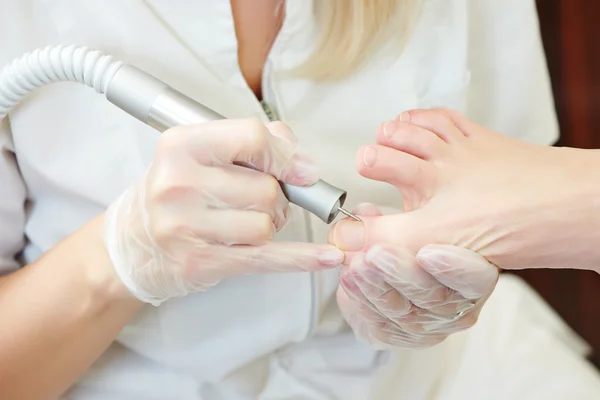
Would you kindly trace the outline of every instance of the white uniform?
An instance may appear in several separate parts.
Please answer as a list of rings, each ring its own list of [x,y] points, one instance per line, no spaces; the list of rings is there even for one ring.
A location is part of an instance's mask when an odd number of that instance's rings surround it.
[[[72,399],[280,399],[473,399],[590,398],[590,393],[600,396],[596,375],[581,358],[586,346],[521,282],[504,278],[485,310],[477,327],[426,351],[377,352],[356,341],[335,307],[336,271],[312,274],[260,275],[232,279],[207,292],[170,301],[157,308],[148,305],[120,334],[117,341],[64,397]],[[461,110],[475,120],[511,136],[548,145],[557,138],[557,127],[533,0],[427,0],[410,43],[400,57],[384,53],[375,56],[364,71],[340,83],[318,84],[285,76],[279,72],[296,65],[308,55],[317,38],[310,0],[287,0],[287,18],[266,64],[263,84],[266,101],[276,109],[280,118],[291,126],[306,150],[319,162],[324,179],[349,191],[349,207],[366,200],[393,209],[400,208],[400,195],[388,185],[364,180],[355,172],[354,157],[359,145],[373,141],[377,125],[406,109],[443,106]],[[22,259],[28,264],[105,208],[127,187],[139,178],[151,161],[158,134],[116,108],[88,88],[66,83],[39,89],[10,114],[11,130],[5,123],[0,139],[0,266],[5,273],[17,268],[16,254],[23,250]],[[229,0],[148,1],[2,0],[0,4],[0,61],[2,65],[25,52],[50,44],[77,44],[99,49],[148,71],[229,118],[256,117],[266,121],[264,110],[244,81],[237,65],[234,27]],[[292,221],[276,239],[325,242],[328,226],[297,208]]]

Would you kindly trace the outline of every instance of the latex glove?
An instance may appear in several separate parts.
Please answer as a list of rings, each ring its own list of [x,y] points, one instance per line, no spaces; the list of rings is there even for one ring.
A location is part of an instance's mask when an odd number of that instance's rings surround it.
[[[492,292],[498,279],[498,269],[476,253],[459,247],[439,245],[426,246],[416,255],[407,249],[395,244],[382,243],[374,245],[365,251],[348,255],[348,265],[340,272],[340,285],[337,295],[338,303],[342,313],[356,335],[376,348],[383,349],[396,347],[420,348],[436,345],[452,333],[464,330],[474,325],[483,305]],[[357,215],[381,215],[373,205],[363,205],[353,211]]]
[[[200,125],[180,127],[165,132],[160,138],[153,162],[142,180],[124,193],[106,212],[105,242],[109,254],[119,277],[132,294],[141,300],[156,305],[170,298],[207,290],[225,278],[247,274],[320,270],[337,266],[343,261],[343,253],[333,246],[304,243],[271,243],[275,232],[285,225],[290,208],[277,180],[299,186],[313,184],[318,178],[313,164],[307,157],[299,153],[295,138],[286,126],[280,123],[265,125],[255,120],[223,120]],[[260,171],[242,167],[236,163],[253,163]]]

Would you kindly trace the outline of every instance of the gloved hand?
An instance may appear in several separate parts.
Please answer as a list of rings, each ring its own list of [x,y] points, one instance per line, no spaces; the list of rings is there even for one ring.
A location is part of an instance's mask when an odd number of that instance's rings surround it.
[[[364,251],[348,254],[346,265],[340,273],[340,285],[337,295],[338,304],[343,315],[358,337],[379,349],[399,347],[410,348],[425,348],[439,343],[452,333],[467,329],[475,323],[483,305],[492,292],[498,279],[498,269],[476,253],[459,247],[439,245],[426,246],[416,255],[407,249],[391,243],[376,244]],[[382,215],[373,205],[362,205],[353,211],[354,215],[373,216]]]
[[[271,243],[275,232],[285,225],[290,209],[277,180],[300,186],[313,184],[318,179],[313,162],[300,153],[292,132],[282,123],[263,124],[254,120],[223,120],[200,125],[173,128],[160,137],[153,162],[141,181],[129,189],[108,208],[105,217],[105,243],[116,273],[131,293],[142,301],[157,305],[170,298],[209,289],[225,278],[239,275],[275,272],[316,270],[335,267],[343,261],[343,253],[333,246],[302,243]],[[241,167],[238,163],[254,164],[258,170]]]

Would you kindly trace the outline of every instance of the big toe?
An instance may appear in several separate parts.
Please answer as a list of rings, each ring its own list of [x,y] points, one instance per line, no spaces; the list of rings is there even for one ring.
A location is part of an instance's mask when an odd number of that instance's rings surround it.
[[[376,216],[363,216],[361,221],[354,221],[350,219],[341,220],[332,227],[329,242],[347,253],[364,251],[376,244],[389,243],[400,245],[416,253],[421,247],[427,244],[436,242],[434,232],[431,228],[432,224],[427,213],[422,210],[407,213]]]

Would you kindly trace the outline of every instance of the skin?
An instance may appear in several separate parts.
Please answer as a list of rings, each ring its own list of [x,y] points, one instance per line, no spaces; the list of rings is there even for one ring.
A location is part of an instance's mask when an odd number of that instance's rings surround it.
[[[236,36],[238,43],[238,59],[241,71],[248,85],[258,99],[262,100],[262,76],[264,64],[273,43],[283,23],[285,9],[283,0],[263,0],[259,1],[231,0],[231,5],[236,28]]]
[[[120,330],[143,304],[131,297],[115,278],[110,261],[103,247],[101,236],[103,217],[99,216],[72,235],[66,238],[35,262],[11,274],[0,279],[0,314],[3,324],[0,334],[0,386],[5,397],[13,399],[37,399],[54,397],[62,392],[103,353]]]
[[[0,318],[2,325],[0,332],[0,382],[3,398],[18,399],[44,399],[58,396],[71,386],[108,347],[122,328],[143,304],[127,292],[116,276],[102,240],[104,213],[60,242],[38,260],[11,274],[0,278]],[[254,24],[257,15],[274,16],[278,1],[270,0],[252,1],[253,6],[261,11],[254,11],[242,1],[232,1],[236,31],[242,39],[239,44],[240,67],[254,92],[260,94],[260,76],[266,55],[279,28],[279,23]],[[264,242],[273,234],[269,225],[263,232],[265,237],[256,240]],[[174,145],[170,147],[176,157],[177,149]],[[277,186],[274,178],[271,186]]]
[[[505,269],[542,268],[575,268],[599,271],[600,261],[600,184],[600,155],[599,151],[540,146],[506,137],[476,124],[455,112],[447,110],[414,110],[401,114],[396,120],[384,123],[377,133],[377,144],[363,147],[357,154],[357,169],[364,177],[390,183],[400,190],[405,200],[405,214],[365,217],[363,222],[340,221],[330,236],[330,241],[348,252],[347,264],[357,251],[363,251],[378,243],[385,242],[405,246],[416,254],[427,244],[455,245],[477,252],[494,264]]]

